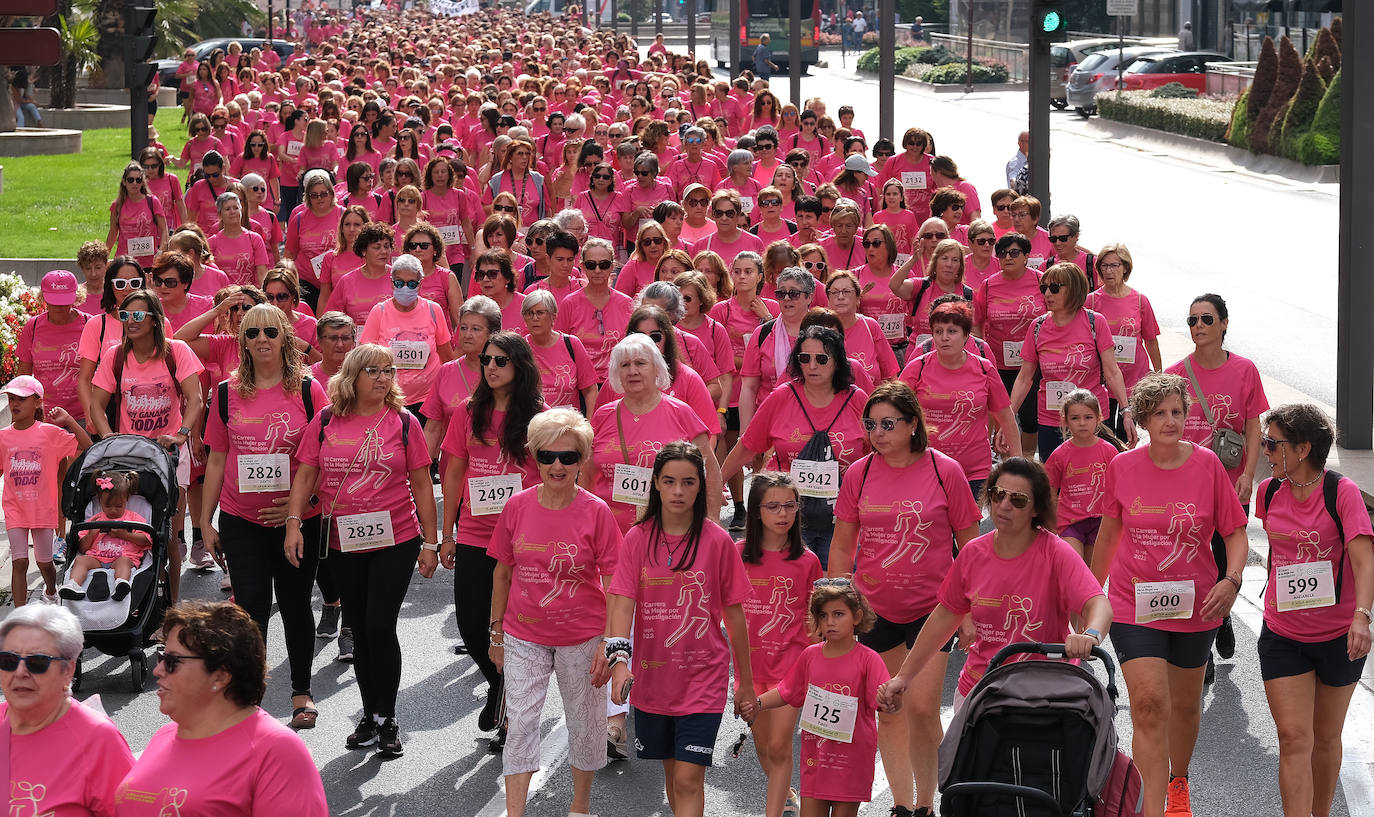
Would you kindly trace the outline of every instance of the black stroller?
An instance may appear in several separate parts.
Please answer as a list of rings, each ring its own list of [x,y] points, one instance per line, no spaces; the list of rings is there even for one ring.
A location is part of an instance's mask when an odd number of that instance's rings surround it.
[[[145,648],[160,625],[170,601],[170,593],[162,568],[165,563],[178,502],[177,457],[148,438],[135,435],[115,435],[96,442],[75,461],[63,479],[62,510],[70,525],[66,538],[68,554],[77,554],[82,532],[100,529],[122,529],[146,532],[151,538],[152,547],[132,575],[132,591],[121,601],[112,600],[114,578],[112,569],[91,569],[85,582],[86,599],[61,602],[82,622],[85,646],[112,656],[126,656],[130,659],[133,691],[141,691],[149,669]],[[150,521],[146,524],[130,522],[86,521],[100,509],[92,483],[93,474],[106,469],[133,470],[139,475],[139,493],[130,497],[128,509]],[[72,690],[79,688],[82,662],[78,659]]]
[[[1114,662],[1106,651],[1095,647],[1092,654],[1106,666],[1108,681],[1105,689],[1090,669],[1060,660],[1036,660],[1005,663],[1011,656],[1029,653],[1061,658],[1065,652],[1062,644],[1014,643],[999,651],[950,724],[939,750],[941,815],[953,817],[1104,817],[1095,805],[1117,763],[1117,735],[1113,722],[1117,694]]]

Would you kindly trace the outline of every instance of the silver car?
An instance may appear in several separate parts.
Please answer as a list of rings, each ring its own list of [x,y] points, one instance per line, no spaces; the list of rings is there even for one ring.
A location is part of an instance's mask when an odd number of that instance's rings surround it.
[[[1138,58],[1148,55],[1166,53],[1176,50],[1154,46],[1134,46],[1123,50],[1111,49],[1103,50],[1090,55],[1077,65],[1071,73],[1066,88],[1067,104],[1081,116],[1087,118],[1096,112],[1096,97],[1098,93],[1113,90],[1116,86],[1119,70],[1123,71]]]

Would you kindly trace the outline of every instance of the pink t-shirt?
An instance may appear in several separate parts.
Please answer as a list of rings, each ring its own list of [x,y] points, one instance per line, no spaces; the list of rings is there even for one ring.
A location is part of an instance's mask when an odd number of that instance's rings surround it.
[[[752,334],[744,352],[744,358],[740,371],[741,378],[759,378],[755,397],[755,406],[767,398],[778,384],[788,380],[788,362],[795,344],[795,336],[788,332],[782,321],[780,317],[771,321],[772,327],[764,338],[762,328]]]
[[[410,471],[428,468],[430,461],[422,428],[414,415],[409,416],[408,445],[402,445],[403,421],[401,412],[385,409],[371,416],[351,415],[331,418],[321,438],[322,411],[309,423],[301,437],[296,456],[299,464],[315,466],[320,471],[316,492],[321,512],[336,519],[329,533],[331,549],[339,550],[338,519],[348,515],[382,511],[389,512],[394,542],[399,544],[421,536],[409,479]],[[367,442],[372,431],[372,442]]]
[[[704,381],[709,382],[719,378],[721,371],[713,354],[713,350],[709,349],[703,341],[695,335],[687,332],[680,326],[675,326],[674,331],[680,359],[692,368]]]
[[[873,223],[887,225],[893,232],[899,254],[910,255],[913,251],[913,246],[919,226],[916,221],[915,215],[909,210],[899,210],[895,212],[883,209],[873,212]]]
[[[866,265],[865,254],[860,242],[860,237],[856,235],[848,249],[844,249],[839,246],[835,236],[831,234],[823,238],[818,242],[825,251],[831,270],[847,270]],[[884,292],[891,292],[887,287],[887,279],[880,282]]]
[[[721,256],[727,267],[731,266],[740,252],[751,251],[762,255],[765,248],[764,242],[757,236],[740,230],[734,241],[728,242],[721,237],[718,232],[712,234],[692,245],[688,254],[694,258],[703,251],[712,251]]]
[[[981,536],[964,545],[939,590],[938,603],[961,617],[970,614],[978,632],[958,681],[958,692],[965,696],[985,673],[992,657],[1002,648],[1014,642],[1062,643],[1070,631],[1070,617],[1079,613],[1087,601],[1103,592],[1084,560],[1063,540],[1042,528],[1024,554],[1009,560],[998,555],[995,548],[996,531]],[[1023,660],[1029,656],[1013,656],[1012,661]]]
[[[430,395],[441,362],[438,352],[439,348],[450,348],[452,338],[447,318],[439,306],[432,301],[422,298],[408,311],[400,310],[393,299],[389,298],[372,308],[359,336],[358,343],[375,343],[390,348],[395,358],[398,371],[398,381],[404,393],[407,404],[421,403]]]
[[[848,357],[859,364],[872,382],[877,383],[897,375],[899,371],[898,364],[890,343],[886,341],[877,320],[866,315],[858,314],[853,325],[846,329],[844,334],[845,350]]]
[[[162,207],[163,213],[168,219],[169,228],[173,220],[178,220],[176,204],[183,200],[182,190],[179,180],[169,169],[163,176],[157,177],[151,174],[146,174],[145,183],[150,195],[157,198]]]
[[[173,312],[164,305],[164,313],[173,333],[181,328],[191,321],[214,308],[214,303],[211,297],[196,295],[188,293],[180,310]]]
[[[990,256],[987,265],[981,267],[976,264],[973,254],[969,253],[965,257],[965,267],[964,284],[976,290],[981,286],[982,282],[1001,272],[1001,268],[995,256]]]
[[[430,420],[437,420],[446,424],[451,420],[453,412],[471,396],[481,378],[481,370],[464,356],[441,365],[436,375],[434,386],[420,408],[420,413]]]
[[[474,228],[478,228],[486,220],[478,195],[464,188],[450,188],[445,195],[438,195],[434,188],[423,192],[422,203],[423,209],[430,223],[439,228],[457,226],[461,227],[463,221],[467,220]],[[463,235],[461,242],[446,242],[445,255],[449,264],[464,263],[468,257],[472,236]]]
[[[577,196],[573,207],[583,213],[588,225],[589,236],[602,238],[611,242],[616,246],[620,245],[621,237],[620,212],[617,208],[616,194],[612,193],[610,198],[600,204],[592,197],[590,192],[584,191]]]
[[[484,438],[480,439],[473,435],[470,400],[453,413],[441,446],[443,451],[453,457],[466,461],[465,483],[462,487],[462,505],[458,519],[456,538],[460,544],[486,549],[502,513],[473,514],[472,479],[510,474],[520,474],[523,488],[532,486],[541,481],[533,455],[525,450],[523,462],[514,461],[501,448],[499,443],[504,428],[505,412],[493,409]]]
[[[640,516],[640,506],[612,500],[615,465],[626,464],[651,469],[658,451],[667,443],[677,441],[693,442],[710,431],[688,404],[665,394],[653,409],[643,415],[635,415],[619,401],[598,408],[591,419],[594,432],[593,457],[596,466],[593,472],[593,491],[611,507],[622,530],[628,530]]]
[[[756,454],[774,450],[776,467],[785,472],[790,470],[792,462],[801,452],[815,431],[827,431],[835,458],[840,464],[841,474],[866,452],[866,437],[861,424],[863,409],[868,397],[864,391],[852,386],[849,391],[836,394],[828,405],[819,408],[811,404],[802,385],[788,382],[773,391],[761,404],[739,441]]]
[[[1046,312],[1043,297],[1039,291],[1040,273],[1028,270],[1014,281],[1001,273],[983,281],[974,291],[973,305],[975,314],[974,323],[981,327],[983,339],[991,346],[995,363],[1002,369],[1020,369],[1020,363],[1013,358],[1009,363],[1007,353],[1012,350],[1018,356],[1027,331],[1034,318]]]
[[[710,317],[723,326],[729,339],[732,353],[737,365],[731,368],[738,370],[743,364],[746,354],[746,348],[760,326],[764,321],[760,320],[752,309],[741,306],[735,298],[718,302],[711,310]],[[742,378],[736,376],[733,380],[729,406],[734,407],[738,406]],[[776,301],[763,298],[762,300],[769,314],[775,318],[781,311]]]
[[[1264,595],[1264,622],[1271,631],[1284,637],[1310,643],[1330,640],[1343,636],[1349,629],[1356,605],[1355,575],[1347,545],[1357,537],[1374,534],[1359,488],[1351,479],[1343,478],[1337,483],[1336,510],[1341,519],[1345,542],[1341,541],[1335,523],[1327,512],[1321,482],[1304,502],[1297,502],[1287,481],[1279,487],[1266,511],[1263,501],[1257,502],[1256,515],[1263,521],[1270,547],[1270,576]],[[1340,593],[1334,604],[1322,607],[1300,607],[1280,612],[1277,605],[1277,589],[1283,580],[1275,577],[1275,570],[1286,565],[1329,562],[1333,582],[1340,576]],[[1258,496],[1263,499],[1273,480],[1265,480],[1259,485]]]
[[[216,198],[227,190],[227,185],[218,189],[212,187],[207,179],[201,179],[193,184],[185,193],[185,203],[190,219],[197,224],[208,233],[214,232],[219,227],[219,219],[216,204]],[[222,177],[220,181],[223,186],[224,181]]]
[[[636,680],[635,708],[651,713],[672,716],[700,713],[720,713],[725,707],[731,659],[730,648],[721,624],[723,609],[749,600],[752,589],[735,544],[721,527],[708,518],[703,524],[693,560],[683,570],[680,560],[689,544],[686,536],[670,536],[653,530],[653,524],[636,525],[626,533],[610,592],[636,601],[633,644]]]
[[[570,335],[555,333],[554,343],[545,348],[531,342],[531,347],[541,378],[541,390],[545,404],[551,407],[565,407],[578,409],[581,390],[597,385],[597,376],[591,359],[579,339]]]
[[[830,692],[856,697],[858,704],[853,740],[849,743],[824,739],[804,730],[801,734],[801,791],[803,797],[842,802],[866,802],[871,799],[875,767],[874,756],[877,749],[877,690],[890,676],[880,656],[870,648],[856,642],[846,654],[833,658],[824,657],[824,643],[807,646],[777,688],[788,706],[801,707],[805,702],[809,687],[813,685]]]
[[[133,352],[126,356],[121,382],[116,384],[114,374],[115,353],[111,351],[104,355],[94,374],[93,385],[112,395],[119,390],[120,396],[118,433],[131,433],[155,439],[163,434],[174,434],[182,424],[182,397],[179,383],[200,374],[205,368],[186,343],[178,340],[170,340],[172,354],[175,358],[177,382],[173,382],[166,358],[159,357],[141,363]]]
[[[756,225],[751,229],[751,233],[757,236],[766,247],[777,241],[786,241],[794,234],[794,230],[789,227],[789,223],[784,221],[779,226],[777,229],[769,229],[764,227],[762,223]]]
[[[1243,434],[1246,420],[1259,417],[1270,408],[1259,373],[1253,361],[1228,351],[1226,363],[1215,369],[1206,369],[1193,358],[1193,370],[1208,402],[1216,428],[1230,429]],[[1183,434],[1184,438],[1205,447],[1209,445],[1213,426],[1208,426],[1201,402],[1181,360],[1166,368],[1166,372],[1178,375],[1188,380],[1190,405]],[[1246,465],[1243,457],[1241,464],[1227,472],[1233,485]]]
[[[141,561],[142,557],[151,547],[151,541],[144,531],[133,531],[134,535],[140,538],[140,543],[135,543],[113,535],[107,531],[95,531],[95,536],[85,554],[102,562],[108,563],[121,557],[129,557],[136,565]],[[101,511],[90,517],[87,521],[94,522],[120,522],[148,524],[148,520],[139,514],[126,509],[120,518],[113,518]]]
[[[591,357],[599,381],[604,383],[607,375],[610,354],[615,345],[623,338],[634,306],[632,300],[622,292],[610,290],[606,305],[599,309],[593,304],[585,289],[569,295],[560,305],[554,328],[580,340]],[[517,314],[517,321],[514,326],[520,325]]]
[[[724,166],[714,158],[705,154],[697,161],[692,161],[684,154],[669,164],[664,174],[670,181],[675,192],[673,200],[679,200],[682,196],[683,191],[689,184],[698,183],[705,185],[709,190],[714,190],[726,174]]]
[[[150,266],[163,240],[155,219],[166,217],[161,201],[150,194],[141,201],[125,200],[122,207],[116,211],[116,201],[110,205],[110,212],[118,215],[118,241],[116,247],[116,255],[129,254],[129,239],[151,239],[151,252],[141,253],[134,258],[144,267]]]
[[[168,814],[202,815],[206,817],[240,817],[247,815],[290,814],[294,817],[327,817],[329,811],[320,775],[303,740],[260,708],[245,720],[211,737],[187,740],[176,735],[179,727],[173,722],[159,729],[118,788],[115,801],[119,817],[161,817]]]
[[[930,445],[958,461],[969,481],[987,478],[991,465],[991,449],[988,437],[988,415],[1009,407],[1009,396],[996,367],[991,362],[970,353],[959,368],[950,370],[940,363],[938,352],[932,351],[910,361],[899,377],[916,391],[930,434]]]
[[[608,507],[596,496],[580,488],[569,507],[555,511],[543,507],[538,499],[538,487],[530,487],[511,498],[500,515],[488,547],[488,555],[512,568],[512,578],[504,620],[504,632],[519,639],[547,646],[567,646],[582,643],[605,632],[606,606],[602,580],[613,574],[621,546],[621,533]]]
[[[46,313],[36,315],[25,323],[19,333],[17,349],[19,360],[33,365],[33,375],[44,385],[44,406],[49,407],[61,407],[77,419],[83,419],[86,412],[80,402],[77,390],[79,366],[78,348],[88,317],[80,312],[72,311],[72,320],[62,325],[52,323]]]
[[[751,666],[755,686],[762,689],[774,686],[784,677],[806,647],[812,643],[809,624],[809,599],[813,582],[824,576],[819,560],[811,550],[804,548],[797,559],[788,559],[786,550],[773,551],[763,550],[758,564],[743,563],[751,588],[751,596],[743,604],[749,635]],[[736,544],[742,549],[743,541]]]
[[[347,274],[357,270],[363,266],[363,260],[349,250],[339,253],[331,249],[321,258],[319,277],[321,284],[328,284],[333,287]]]
[[[1117,361],[1122,372],[1127,393],[1151,369],[1151,363],[1144,342],[1157,338],[1161,332],[1149,300],[1137,291],[1131,291],[1122,297],[1110,297],[1101,289],[1088,294],[1086,307],[1103,315],[1107,320],[1114,339],[1134,338],[1134,357],[1128,362]]]
[[[218,387],[212,391],[204,440],[211,450],[225,453],[224,479],[219,501],[221,510],[257,524],[260,511],[272,506],[274,500],[288,496],[298,465],[294,458],[306,426],[312,418],[307,414],[302,396],[299,392],[288,395],[280,384],[268,389],[260,389],[249,399],[242,398],[230,382],[227,427],[222,418]],[[274,454],[285,455],[284,489],[273,490],[263,487],[245,492],[241,479],[263,480],[265,470],[281,466],[282,462],[241,460],[245,455],[260,456]],[[312,404],[317,412],[329,403],[323,383],[313,377],[310,381]],[[308,509],[306,516],[318,514],[319,508]]]
[[[324,254],[336,247],[338,226],[344,208],[335,206],[323,216],[318,216],[308,207],[291,214],[288,220],[286,238],[286,248],[288,253],[294,252],[294,261],[300,278],[318,287],[320,268]]]
[[[617,274],[614,285],[615,289],[633,298],[637,293],[654,280],[655,264],[650,262],[635,258],[631,258]]]
[[[201,274],[193,280],[187,295],[213,300],[213,296],[224,287],[230,286],[231,282],[228,275],[217,267],[203,264]],[[257,283],[255,280],[251,282],[255,287]]]
[[[913,161],[903,152],[889,158],[885,163],[880,174],[875,181],[879,187],[889,179],[895,178],[902,183],[906,206],[913,214],[918,224],[931,216],[930,201],[934,191],[931,177],[931,156],[923,154]]]
[[[0,429],[0,469],[4,471],[2,504],[5,526],[9,528],[50,529],[57,527],[61,514],[59,502],[59,483],[65,475],[59,466],[63,459],[77,453],[76,437],[61,427],[40,421],[23,430],[10,426]]]
[[[1109,572],[1108,587],[1115,621],[1140,624],[1171,632],[1201,632],[1219,626],[1219,620],[1202,620],[1199,612],[1206,596],[1217,582],[1218,568],[1209,545],[1213,533],[1228,535],[1247,523],[1234,487],[1216,456],[1206,448],[1195,446],[1182,466],[1168,471],[1155,466],[1145,446],[1116,456],[1108,466],[1102,516],[1120,519],[1125,529]],[[1138,621],[1136,595],[1132,590],[1138,582],[1186,582],[1196,594],[1190,618]]]
[[[872,453],[858,460],[845,472],[835,509],[835,518],[858,526],[854,581],[880,616],[894,623],[910,623],[930,613],[936,603],[936,592],[953,560],[954,532],[976,525],[982,517],[958,462],[932,448],[906,469],[894,469],[880,456]]]
[[[209,243],[217,264],[228,277],[232,284],[250,284],[255,286],[259,284],[256,266],[270,266],[271,260],[263,238],[255,232],[243,231],[236,237],[230,237],[222,232],[211,236]]]
[[[952,289],[947,291],[936,280],[926,283],[928,279],[918,277],[907,281],[913,286],[913,297],[919,297],[918,301],[912,305],[912,314],[906,320],[910,343],[920,347],[932,338],[930,319],[931,304],[937,299],[947,294],[953,294],[962,297],[966,294],[964,285],[956,283]]]
[[[1114,354],[1114,343],[1105,317],[1089,310],[1081,310],[1071,317],[1068,324],[1059,326],[1051,314],[1034,320],[1025,335],[1021,353],[1026,362],[1037,364],[1042,378],[1036,395],[1039,425],[1055,428],[1059,425],[1061,409],[1057,403],[1065,392],[1050,393],[1050,382],[1070,383],[1075,388],[1084,388],[1094,393],[1102,407],[1108,405],[1101,362]]]
[[[736,367],[729,334],[724,326],[710,316],[704,316],[702,321],[696,328],[690,328],[680,323],[676,326],[680,338],[690,335],[698,340],[709,351],[717,371],[717,377],[721,374],[733,374]],[[704,371],[698,367],[699,372]]]
[[[585,280],[581,278],[570,276],[566,286],[553,286],[549,278],[540,279],[530,284],[524,291],[525,295],[541,290],[549,291],[554,296],[556,304],[560,306],[567,297],[575,292],[580,291],[585,285]]]
[[[1056,517],[1061,533],[1066,527],[1082,520],[1101,516],[1107,467],[1118,452],[1114,445],[1095,437],[1091,445],[1082,448],[1069,438],[1059,445],[1045,463],[1045,469],[1058,498]]]
[[[71,698],[68,710],[54,722],[34,733],[9,735],[9,813],[22,816],[81,817],[114,817],[122,812],[115,805],[115,793],[120,782],[134,765],[134,757],[123,735],[111,719]],[[8,703],[0,703],[0,719],[8,719]]]
[[[96,363],[100,362],[110,348],[119,345],[123,339],[123,324],[116,318],[103,313],[87,321],[83,328],[78,347],[78,359]]]
[[[336,281],[330,296],[327,310],[335,310],[343,312],[353,319],[360,328],[364,327],[375,305],[392,298],[392,289],[390,271],[373,279],[365,275],[363,269],[359,269],[345,275]]]
[[[716,405],[700,375],[684,362],[679,362],[677,375],[669,387],[662,393],[676,398],[689,405],[696,413],[707,428],[709,434],[716,435],[721,432],[720,417]],[[607,383],[599,390],[596,405],[597,409],[621,399],[623,395],[618,392]]]

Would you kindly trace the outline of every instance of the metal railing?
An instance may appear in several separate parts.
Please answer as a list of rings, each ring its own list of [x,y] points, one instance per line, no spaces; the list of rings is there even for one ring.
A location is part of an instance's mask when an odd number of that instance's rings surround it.
[[[1219,96],[1237,96],[1250,87],[1255,74],[1256,62],[1232,62],[1228,63],[1208,63],[1207,68],[1205,90],[1208,95]]]
[[[1274,39],[1276,44],[1286,34],[1300,54],[1305,54],[1311,42],[1317,39],[1319,28],[1288,28],[1281,26],[1264,26],[1247,23],[1243,25],[1236,25],[1232,31],[1232,51],[1231,56],[1238,60],[1257,60],[1261,52],[1263,40],[1266,36]]]
[[[1025,82],[1028,78],[1029,46],[1025,43],[1006,42],[973,38],[973,56],[977,59],[988,59],[1003,63],[1009,68],[1009,82]],[[955,54],[963,55],[967,53],[967,37],[945,34],[930,34],[929,39],[932,45],[942,45]]]

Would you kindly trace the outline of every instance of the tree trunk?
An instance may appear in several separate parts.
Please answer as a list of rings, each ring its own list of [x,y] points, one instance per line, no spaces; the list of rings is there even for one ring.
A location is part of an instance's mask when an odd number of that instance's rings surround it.
[[[11,81],[13,77],[13,72],[7,68],[0,67],[0,77],[4,82],[3,93],[0,93],[0,133],[11,133],[17,130],[17,120],[9,90]]]
[[[100,70],[92,72],[93,87],[110,88],[122,88],[124,84],[124,26],[123,9],[128,0],[99,0],[95,15],[95,21],[100,33],[97,49]]]

